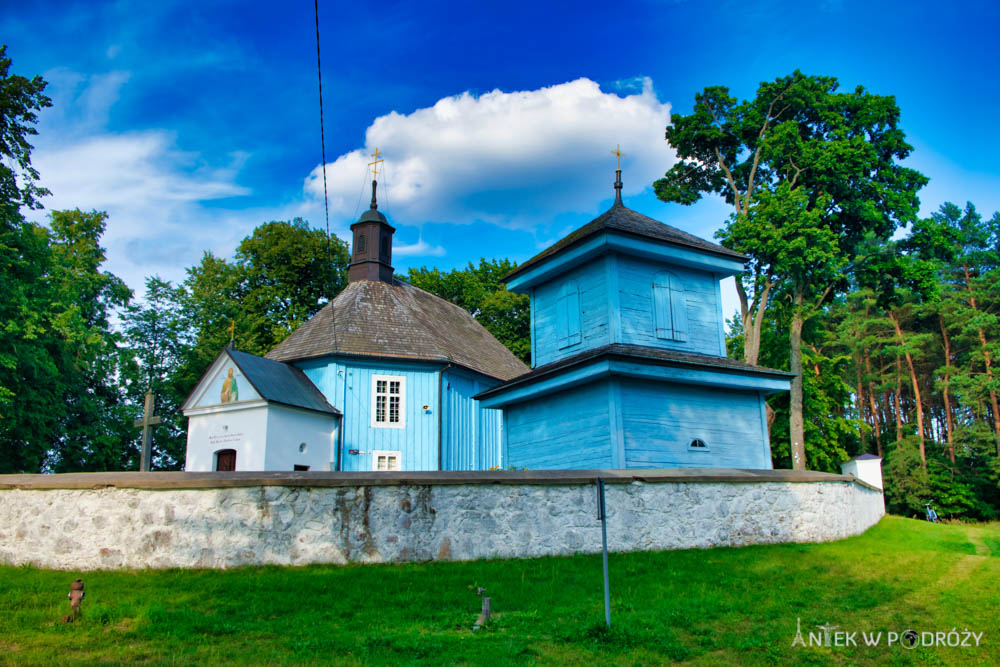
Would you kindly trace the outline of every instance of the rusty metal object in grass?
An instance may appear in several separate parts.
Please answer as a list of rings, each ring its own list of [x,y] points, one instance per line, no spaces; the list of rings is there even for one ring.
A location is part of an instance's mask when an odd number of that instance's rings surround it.
[[[482,603],[481,612],[474,625],[472,630],[475,631],[488,624],[491,618],[491,598],[484,596],[486,589],[482,587],[477,587],[477,593],[482,599]]]
[[[63,620],[66,623],[70,623],[81,618],[82,614],[81,609],[82,602],[85,597],[84,586],[82,579],[78,578],[72,582],[70,591],[67,596],[70,602],[72,613],[64,617]]]

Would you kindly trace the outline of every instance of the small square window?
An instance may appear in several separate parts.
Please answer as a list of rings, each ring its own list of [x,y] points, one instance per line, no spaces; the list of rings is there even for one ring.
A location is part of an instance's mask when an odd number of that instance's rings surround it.
[[[377,450],[372,452],[373,458],[373,471],[397,471],[401,470],[401,451],[387,451]]]

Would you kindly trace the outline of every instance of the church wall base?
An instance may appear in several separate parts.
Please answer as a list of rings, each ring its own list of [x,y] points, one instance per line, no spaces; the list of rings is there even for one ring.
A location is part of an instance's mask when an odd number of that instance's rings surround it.
[[[300,477],[284,486],[272,477],[265,483],[214,488],[22,488],[0,477],[0,563],[70,570],[137,568],[226,568],[262,564],[363,563],[532,557],[601,551],[601,534],[594,483],[538,470],[529,481],[497,481],[503,473],[484,476],[484,481],[407,484],[398,479],[308,486]],[[834,540],[862,533],[884,515],[883,493],[848,476],[801,473],[801,481],[790,471],[716,471],[714,475],[679,474],[645,474],[641,480],[628,475],[639,471],[581,471],[607,476],[608,547],[616,552]]]

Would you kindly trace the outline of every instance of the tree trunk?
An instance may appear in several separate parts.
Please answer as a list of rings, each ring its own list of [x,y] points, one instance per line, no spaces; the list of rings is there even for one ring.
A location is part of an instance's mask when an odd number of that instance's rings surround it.
[[[868,391],[873,430],[876,441],[878,457],[883,457],[883,449],[881,439],[879,416],[875,400],[875,393],[873,387],[871,366],[869,353],[865,349],[864,356],[865,365],[868,381]]]
[[[741,307],[741,316],[744,333],[744,362],[757,366],[758,362],[761,340],[762,325],[768,304],[769,293],[773,285],[767,282],[759,295],[755,295],[755,300],[751,304],[741,281],[737,276],[736,285]]]
[[[901,387],[902,368],[901,363],[901,359],[898,355],[896,358],[896,390],[894,395],[895,409],[896,433],[896,443],[901,442],[902,438],[902,427],[903,423],[902,416]]]
[[[916,410],[917,422],[917,431],[919,439],[921,461],[926,468],[925,439],[925,434],[923,414],[923,406],[920,388],[913,361],[910,352],[904,351],[904,356],[907,362],[912,387],[914,394],[914,402]],[[901,346],[905,346],[905,339],[898,320],[893,312],[889,310],[889,317],[894,326],[895,332]]]
[[[946,436],[946,440],[950,459],[953,464],[955,461],[955,455],[953,439],[953,421],[950,400],[949,388],[950,374],[946,370],[943,382],[943,399],[945,416]],[[950,367],[951,363],[950,340],[945,323],[943,315],[939,314],[939,321],[942,334],[946,367]]]
[[[864,425],[869,422],[865,417],[865,403],[864,388],[860,360],[855,360],[857,388],[856,397],[856,402],[859,424],[858,428],[859,434],[860,449],[862,453],[867,452],[867,446]]]
[[[925,440],[925,435],[923,415],[923,406],[919,384],[911,354],[904,350],[904,355],[907,362],[914,394],[914,400],[917,418],[917,431],[919,438],[920,455],[923,466],[926,468]],[[888,314],[894,326],[895,332],[901,346],[905,346],[905,339],[898,320],[893,312],[890,310]]]
[[[803,395],[802,360],[801,351],[801,335],[804,322],[802,312],[803,295],[797,292],[794,297],[793,312],[790,330],[790,371],[795,374],[791,382],[790,409],[790,433],[792,464],[793,469],[800,470],[806,470],[804,438]]]

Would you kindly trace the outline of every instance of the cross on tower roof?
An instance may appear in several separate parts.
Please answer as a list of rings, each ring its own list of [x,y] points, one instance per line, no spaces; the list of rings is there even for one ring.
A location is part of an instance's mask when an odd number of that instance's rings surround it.
[[[373,162],[368,163],[368,166],[373,166],[373,180],[377,180],[377,174],[378,164],[385,161],[379,157],[380,153],[377,147],[375,151],[372,155],[373,158],[375,158]]]
[[[617,157],[617,170],[620,171],[621,169],[621,158],[627,156],[620,151],[620,145],[616,145],[616,149],[611,153]]]

